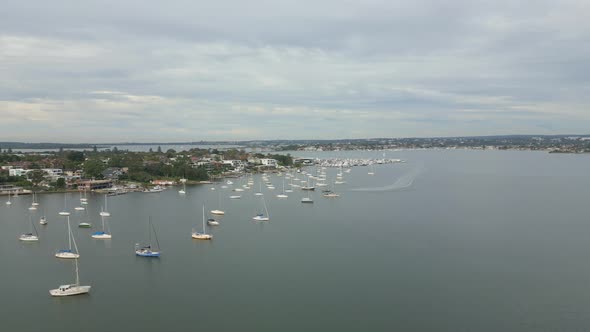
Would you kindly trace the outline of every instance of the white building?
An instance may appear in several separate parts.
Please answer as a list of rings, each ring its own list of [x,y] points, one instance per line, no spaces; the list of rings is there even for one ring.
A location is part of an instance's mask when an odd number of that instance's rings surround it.
[[[262,158],[261,157],[260,162],[263,166],[276,167],[278,166],[277,160],[269,158]]]
[[[9,176],[23,176],[27,174],[27,173],[31,171],[31,170],[19,168],[12,168],[10,169],[9,170]]]

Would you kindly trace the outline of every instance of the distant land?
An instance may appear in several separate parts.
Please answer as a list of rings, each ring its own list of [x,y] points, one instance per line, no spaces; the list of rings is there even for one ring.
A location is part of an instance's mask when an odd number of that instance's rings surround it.
[[[590,134],[583,135],[508,135],[486,136],[440,137],[389,138],[339,139],[263,140],[229,141],[160,142],[81,143],[76,144],[66,143],[0,142],[0,150],[6,153],[6,150],[33,149],[41,150],[46,149],[106,149],[116,146],[129,146],[146,145],[150,146],[167,145],[225,145],[252,148],[261,147],[280,151],[295,150],[322,150],[326,151],[335,150],[388,149],[402,148],[413,149],[444,148],[508,149],[529,150],[546,150],[550,152],[575,153],[590,153]]]

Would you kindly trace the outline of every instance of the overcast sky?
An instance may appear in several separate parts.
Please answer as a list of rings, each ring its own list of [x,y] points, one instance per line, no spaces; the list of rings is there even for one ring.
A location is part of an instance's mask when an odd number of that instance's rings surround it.
[[[107,1],[45,1],[3,0],[0,12],[0,141],[122,142],[266,139],[290,139],[484,135],[505,134],[590,134],[590,1],[532,1],[423,0],[415,1],[375,0],[271,0]]]

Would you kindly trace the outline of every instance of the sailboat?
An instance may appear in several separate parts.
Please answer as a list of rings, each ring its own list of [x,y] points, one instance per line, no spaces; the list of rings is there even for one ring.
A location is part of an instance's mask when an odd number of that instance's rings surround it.
[[[211,210],[210,213],[214,215],[224,215],[225,213],[224,211],[219,209],[214,209],[216,210]],[[218,205],[221,209],[221,192],[218,192]]]
[[[218,226],[220,223],[216,220],[214,218],[211,218],[207,219],[207,224],[213,226]]]
[[[192,237],[193,239],[206,240],[210,240],[212,239],[212,235],[206,233],[205,218],[205,208],[203,204],[203,232],[196,232],[193,228]]]
[[[262,197],[262,201],[264,206],[264,209],[266,214],[262,213],[260,213],[253,217],[252,219],[256,221],[269,221],[270,219],[270,218],[267,207],[265,202],[264,197]]]
[[[340,196],[340,194],[336,193],[333,190],[335,182],[336,183],[334,180],[334,184],[333,184],[331,189],[325,190],[323,192],[323,196],[327,198],[335,198]]]
[[[47,225],[48,223],[45,215],[43,215],[40,219],[39,223],[42,225]]]
[[[82,192],[80,192],[80,201],[82,205],[86,205],[87,204],[86,191],[87,190],[84,190],[84,194],[82,197]]]
[[[22,241],[27,242],[31,242],[38,241],[39,240],[38,235],[38,234],[34,225],[31,217],[29,216],[31,227],[32,225],[32,231],[29,233],[25,233],[21,235],[20,234],[19,240]]]
[[[75,269],[76,281],[74,284],[62,285],[57,288],[58,289],[53,289],[49,290],[50,296],[68,296],[84,294],[89,293],[91,286],[81,286],[79,279],[78,262],[78,258],[74,259],[75,263]]]
[[[262,189],[261,190],[262,186],[262,180],[259,184],[259,191],[254,194],[257,196],[263,196]]]
[[[71,213],[67,211],[67,194],[64,194],[64,210],[58,213],[59,215],[64,216],[69,216],[70,214]]]
[[[156,232],[150,217],[149,220],[149,227],[150,225],[149,234],[149,240],[147,245],[141,246],[137,242],[135,245],[135,252],[137,256],[146,257],[160,257],[160,247]],[[152,250],[151,239],[151,235],[152,231],[153,231],[156,242],[157,248],[157,250],[153,249]]]
[[[285,194],[285,181],[283,177],[283,184],[282,193],[277,195],[276,197],[279,198],[288,198],[288,195]]]
[[[105,228],[105,217],[103,216],[101,216],[102,224],[102,231],[94,232],[91,236],[92,238],[99,239],[111,239],[112,236],[111,235]]]
[[[78,223],[78,227],[81,228],[91,228],[92,226],[93,225],[89,222],[85,221],[81,221]],[[89,220],[89,216],[87,210],[84,215],[85,219],[85,220]]]
[[[35,194],[33,191],[32,196],[32,204],[28,209],[33,211],[36,210],[37,210],[38,203],[35,200]]]
[[[311,198],[309,193],[311,192],[309,190],[307,193],[307,197],[303,197],[301,200],[302,203],[313,203],[313,199]]]
[[[185,181],[182,181],[183,179],[181,179],[182,183],[183,183],[183,189],[179,190],[178,193],[181,194],[186,194],[186,181],[184,178]]]
[[[302,190],[312,191],[315,190],[315,187],[311,185],[310,186],[309,179],[313,176],[309,176],[307,180],[308,181],[302,180],[302,182],[306,182],[306,185],[301,187]]]
[[[105,203],[104,210],[100,210],[102,211],[98,214],[102,217],[110,217],[110,212],[108,212],[107,204],[107,196],[105,193]]]
[[[67,217],[67,221],[68,243],[68,249],[62,249],[57,251],[55,255],[55,257],[65,259],[76,259],[80,257],[80,256],[77,252],[77,246],[75,246],[76,250],[76,252],[72,252],[72,245],[73,237],[72,230],[71,232],[70,219],[68,215]]]
[[[11,194],[9,190],[8,195],[8,200],[6,201],[6,205],[11,205],[12,203],[10,199],[11,198]]]
[[[369,172],[366,174],[370,175],[374,175],[375,174],[373,164],[370,164],[369,167]]]
[[[37,193],[33,192],[33,199],[32,206],[39,206],[39,204],[36,199],[36,194]]]

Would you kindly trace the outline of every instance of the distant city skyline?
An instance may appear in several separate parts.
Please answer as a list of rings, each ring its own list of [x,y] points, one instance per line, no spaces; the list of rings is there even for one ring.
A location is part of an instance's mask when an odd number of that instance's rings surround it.
[[[59,0],[28,5],[18,1],[5,1],[0,16],[0,141],[83,143],[227,141],[289,139],[335,139],[381,137],[445,137],[523,134],[587,134],[590,122],[590,63],[590,22],[586,19],[587,1],[434,1],[369,1],[347,2],[332,0],[306,1],[173,1],[151,4],[135,1],[88,1],[73,3]]]

